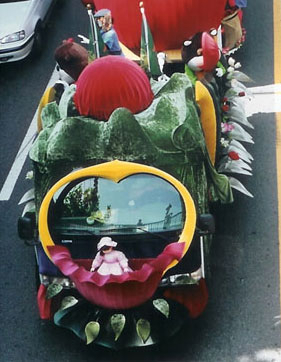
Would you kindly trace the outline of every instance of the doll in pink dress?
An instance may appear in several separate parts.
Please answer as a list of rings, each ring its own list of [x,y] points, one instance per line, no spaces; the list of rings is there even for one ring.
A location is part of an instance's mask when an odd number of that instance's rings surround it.
[[[115,250],[113,249],[117,246],[117,242],[113,241],[110,237],[102,237],[97,246],[98,252],[92,263],[91,270],[89,271],[96,271],[102,275],[121,275],[126,272],[133,271],[128,265],[128,260],[124,254],[120,251]]]

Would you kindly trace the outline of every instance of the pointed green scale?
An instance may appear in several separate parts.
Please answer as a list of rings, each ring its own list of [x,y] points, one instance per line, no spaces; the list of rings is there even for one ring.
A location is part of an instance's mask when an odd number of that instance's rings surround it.
[[[170,310],[168,302],[164,299],[161,298],[153,300],[153,304],[155,308],[156,309],[160,312],[167,318],[169,318],[169,314]]]
[[[113,315],[112,315],[110,320],[111,326],[115,334],[115,341],[117,341],[121,334],[124,328],[126,321],[126,319],[124,315],[122,314],[115,314]]]
[[[138,335],[142,340],[144,344],[146,343],[150,335],[151,327],[150,328],[150,323],[148,320],[144,319],[139,319],[136,324],[136,330]]]
[[[61,303],[61,307],[60,308],[61,310],[69,308],[73,306],[78,303],[78,301],[75,297],[71,296],[67,296],[64,298],[63,299]]]
[[[52,298],[61,292],[63,288],[63,286],[59,284],[55,283],[51,283],[47,288],[46,297],[46,299],[50,299]]]
[[[85,332],[87,341],[87,345],[91,343],[96,339],[99,334],[100,330],[100,325],[99,323],[95,321],[92,321],[88,323],[85,328]]]

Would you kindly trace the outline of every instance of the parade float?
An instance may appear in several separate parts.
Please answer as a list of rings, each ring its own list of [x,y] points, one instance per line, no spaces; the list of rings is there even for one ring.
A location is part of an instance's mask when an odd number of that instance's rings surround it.
[[[215,224],[211,209],[212,204],[233,202],[233,188],[252,198],[251,194],[238,179],[240,174],[251,175],[252,157],[243,145],[254,142],[249,132],[252,127],[245,115],[243,104],[247,91],[244,83],[250,79],[239,70],[240,64],[223,52],[222,35],[222,22],[227,4],[225,0],[195,2],[187,0],[166,0],[161,2],[150,0],[140,4],[133,0],[94,0],[86,3],[91,27],[89,51],[94,52],[94,57],[84,69],[74,84],[66,86],[60,100],[48,101],[41,105],[37,137],[29,151],[33,169],[29,174],[35,186],[19,202],[25,206],[18,223],[19,236],[35,248],[38,289],[37,299],[40,317],[72,331],[87,344],[95,343],[114,349],[149,345],[161,342],[178,332],[185,322],[202,314],[208,302],[209,255]],[[134,60],[114,55],[98,56],[94,12],[104,8],[111,9],[116,30],[127,54],[135,54]],[[165,62],[181,63],[183,71],[165,75]],[[164,53],[164,57],[157,57],[157,53]]]

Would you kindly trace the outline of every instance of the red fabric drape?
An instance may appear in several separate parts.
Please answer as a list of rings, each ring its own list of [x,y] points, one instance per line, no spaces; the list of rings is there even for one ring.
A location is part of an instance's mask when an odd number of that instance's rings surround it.
[[[192,318],[195,318],[202,314],[205,309],[207,305],[208,299],[208,291],[205,280],[201,279],[198,285],[192,285],[184,287],[172,288],[166,290],[164,294],[167,298],[174,300],[185,306],[189,312],[189,316]]]
[[[137,113],[147,108],[151,103],[153,99],[153,95],[148,78],[140,66],[129,60],[123,57],[111,55],[103,57],[95,60],[84,69],[76,83],[77,87],[74,99],[75,104],[79,113],[84,116],[90,116],[99,120],[107,120],[115,109],[119,107],[123,107],[127,108],[133,113]]]
[[[46,299],[46,295],[47,289],[43,284],[40,284],[37,294],[37,300],[40,318],[43,319],[50,320],[52,315],[51,308],[52,300],[50,299]]]
[[[92,303],[106,308],[119,309],[126,309],[134,307],[143,303],[149,299],[154,293],[157,288],[163,273],[167,266],[174,260],[180,260],[183,254],[184,247],[185,243],[173,243],[168,245],[160,255],[154,259],[142,259],[130,260],[130,266],[134,271],[125,273],[121,275],[101,275],[96,272],[89,272],[91,260],[73,260],[68,249],[61,246],[56,246],[48,247],[52,260],[59,269],[75,283],[77,289],[86,299]]]
[[[180,48],[184,41],[198,32],[208,31],[212,28],[218,27],[224,15],[224,11],[226,0],[144,0],[143,2],[147,18],[154,40],[156,51],[160,51]],[[135,50],[139,50],[140,46],[141,32],[141,14],[139,8],[139,0],[82,0],[83,4],[94,3],[97,9],[106,8],[111,10],[114,21],[114,26],[121,42],[131,49]]]

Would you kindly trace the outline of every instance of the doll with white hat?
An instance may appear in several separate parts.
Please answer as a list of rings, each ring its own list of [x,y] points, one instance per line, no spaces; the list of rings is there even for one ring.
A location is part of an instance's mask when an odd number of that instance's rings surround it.
[[[117,246],[117,242],[113,241],[110,237],[102,237],[97,246],[98,252],[95,257],[92,263],[91,270],[92,272],[96,271],[102,275],[122,275],[123,273],[133,271],[128,265],[128,260],[122,251],[113,250]]]

